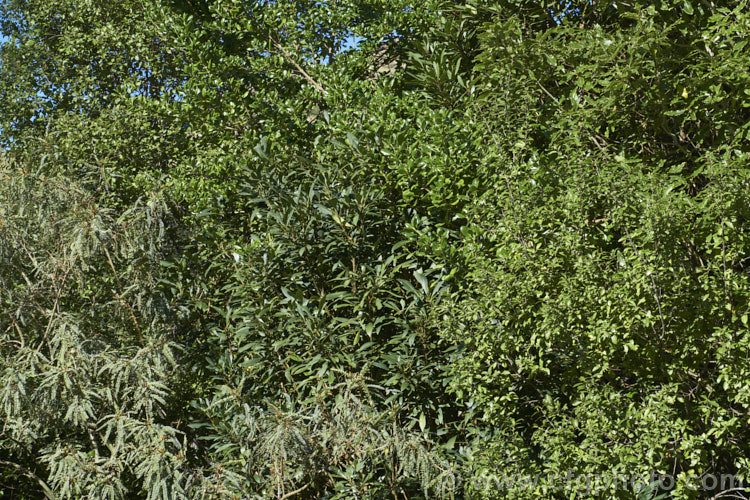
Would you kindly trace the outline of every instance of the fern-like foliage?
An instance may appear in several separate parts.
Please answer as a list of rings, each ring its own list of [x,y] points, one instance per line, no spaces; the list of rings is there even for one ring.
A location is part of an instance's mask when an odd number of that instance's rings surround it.
[[[183,434],[170,423],[170,378],[176,375],[178,348],[170,337],[165,305],[158,291],[156,273],[165,235],[164,222],[169,216],[164,200],[157,195],[148,200],[140,200],[119,214],[99,205],[95,195],[68,177],[46,174],[44,165],[20,165],[3,158],[0,168],[0,325],[0,357],[0,408],[3,424],[0,434],[0,456],[4,465],[20,477],[33,477],[41,491],[54,492],[57,498],[122,498],[131,493],[145,493],[146,498],[171,498],[181,490],[175,473],[185,461]]]
[[[195,293],[188,278],[173,278],[180,260],[174,256],[181,239],[171,228],[177,225],[163,196],[156,192],[125,207],[109,206],[91,187],[49,167],[4,159],[0,171],[4,188],[0,193],[0,315],[2,367],[0,371],[0,468],[7,479],[59,499],[119,499],[135,497],[149,499],[302,498],[328,494],[335,498],[375,498],[398,495],[450,498],[456,489],[456,471],[446,458],[444,449],[415,421],[414,412],[397,399],[393,387],[400,379],[365,362],[358,371],[332,358],[308,374],[308,381],[290,385],[292,392],[264,387],[250,365],[261,354],[262,335],[230,348],[225,358],[200,360],[201,341],[182,336],[187,307],[180,297]],[[295,326],[291,310],[296,301],[288,299],[278,311],[274,345],[282,346],[284,331]],[[254,306],[248,297],[238,316],[231,315],[233,337],[245,333]],[[231,305],[243,291],[241,278],[247,269],[239,267],[224,290]],[[290,377],[324,361],[319,354],[293,368]],[[395,342],[390,348],[407,350],[417,336],[405,322],[402,327],[411,344]],[[209,366],[214,382],[189,374]],[[317,224],[330,218],[324,211],[311,206]],[[289,220],[296,225],[310,213],[301,211]],[[301,210],[308,200],[300,198],[289,210]],[[293,241],[278,248],[282,253],[297,245]],[[308,331],[329,326],[307,322]],[[336,260],[351,249],[330,252]],[[268,366],[269,374],[286,378]],[[189,404],[194,392],[203,396]],[[409,305],[417,318],[420,308]],[[237,376],[218,376],[224,370]],[[405,297],[418,293],[411,287]],[[348,300],[354,295],[338,293]]]
[[[382,399],[382,388],[365,382],[361,374],[342,375],[343,381],[327,388],[317,394],[316,400],[301,404],[288,397],[279,402],[253,405],[243,402],[240,395],[244,380],[235,387],[225,387],[204,403],[210,422],[202,425],[211,429],[206,436],[213,460],[226,468],[217,468],[214,483],[199,490],[201,498],[218,498],[231,492],[239,499],[243,492],[254,491],[262,497],[287,498],[295,496],[314,497],[322,491],[335,492],[331,498],[383,498],[409,491],[422,491],[425,497],[450,498],[454,494],[457,482],[457,470],[444,458],[433,443],[417,430],[407,430],[398,419],[401,415],[395,406],[391,411],[377,411],[376,399]]]

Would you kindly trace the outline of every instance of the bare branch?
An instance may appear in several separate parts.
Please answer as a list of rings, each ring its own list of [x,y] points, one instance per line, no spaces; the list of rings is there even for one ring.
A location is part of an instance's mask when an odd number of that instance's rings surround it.
[[[280,50],[286,60],[292,64],[301,74],[305,79],[319,91],[323,94],[327,94],[327,91],[306,72],[294,59],[291,55],[274,37],[269,34],[269,38],[277,49]]]

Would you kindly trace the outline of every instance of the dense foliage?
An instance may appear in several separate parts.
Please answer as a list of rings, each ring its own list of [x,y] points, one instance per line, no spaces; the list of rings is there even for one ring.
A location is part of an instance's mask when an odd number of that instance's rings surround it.
[[[0,488],[9,498],[633,498],[697,498],[747,495],[739,485],[701,487],[701,478],[731,474],[739,482],[750,474],[750,202],[750,51],[747,1],[571,2],[509,0],[491,2],[164,0],[0,0],[0,122]],[[590,478],[616,474],[642,478],[669,474],[670,483],[592,485]]]

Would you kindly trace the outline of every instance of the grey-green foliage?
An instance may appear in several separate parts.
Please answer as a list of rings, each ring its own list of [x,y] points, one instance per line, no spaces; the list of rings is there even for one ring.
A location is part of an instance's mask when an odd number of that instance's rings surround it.
[[[452,497],[457,481],[455,468],[431,449],[433,445],[418,430],[408,431],[398,424],[393,413],[377,412],[374,396],[384,388],[367,384],[362,377],[350,377],[319,392],[313,400],[297,402],[289,395],[277,402],[255,407],[243,400],[242,390],[249,380],[244,378],[234,387],[227,386],[216,392],[212,399],[203,402],[209,422],[202,425],[211,431],[204,437],[210,442],[216,464],[214,489],[205,493],[227,495],[253,492],[260,497],[278,497],[291,496],[295,490],[311,496],[328,484],[330,498],[375,498],[391,495],[401,482],[413,480],[426,496]]]
[[[19,471],[33,472],[60,498],[122,498],[125,493],[145,490],[149,498],[162,498],[176,487],[174,472],[184,460],[184,435],[169,422],[170,377],[175,376],[177,347],[167,333],[151,268],[159,255],[166,213],[164,201],[156,194],[150,200],[140,200],[118,217],[98,205],[96,198],[69,178],[49,173],[43,165],[18,164],[3,158],[0,170],[3,188],[0,194],[0,299],[2,339],[2,369],[0,377],[0,403],[3,425],[0,434],[0,454]]]

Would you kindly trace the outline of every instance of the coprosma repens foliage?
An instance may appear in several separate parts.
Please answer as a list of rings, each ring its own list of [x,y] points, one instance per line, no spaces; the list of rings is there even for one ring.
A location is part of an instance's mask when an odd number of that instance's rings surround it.
[[[9,498],[633,498],[696,498],[740,494],[750,465],[750,383],[748,322],[750,287],[750,65],[748,5],[744,1],[574,2],[245,1],[3,0],[0,4],[0,126],[4,151],[0,160],[0,488]],[[614,474],[632,479],[669,475],[661,484],[607,483]],[[734,475],[734,490],[721,483],[705,488],[705,476]]]

